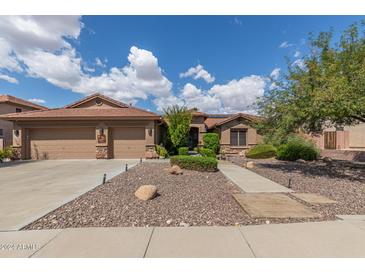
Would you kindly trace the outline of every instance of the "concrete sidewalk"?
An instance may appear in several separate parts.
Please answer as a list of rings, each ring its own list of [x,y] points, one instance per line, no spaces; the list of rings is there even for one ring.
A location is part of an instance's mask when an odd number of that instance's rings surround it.
[[[245,168],[240,167],[227,161],[220,161],[218,165],[219,170],[229,179],[238,186],[246,193],[258,193],[263,192],[267,193],[288,192],[292,192],[292,190],[287,188],[257,174]]]
[[[154,258],[161,257],[180,258],[178,257],[209,258],[237,257],[241,258],[266,257],[365,257],[365,221],[348,222],[344,221],[332,221],[330,222],[316,222],[306,223],[261,225],[234,227],[167,227],[145,228],[128,227],[122,228],[77,228],[58,230],[0,232],[0,257],[135,257],[139,258],[146,257]]]

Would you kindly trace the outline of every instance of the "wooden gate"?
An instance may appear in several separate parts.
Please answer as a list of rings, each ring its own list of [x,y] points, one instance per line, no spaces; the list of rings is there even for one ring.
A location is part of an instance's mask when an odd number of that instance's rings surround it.
[[[324,148],[327,149],[336,149],[336,132],[334,131],[332,132],[325,132],[324,135]]]

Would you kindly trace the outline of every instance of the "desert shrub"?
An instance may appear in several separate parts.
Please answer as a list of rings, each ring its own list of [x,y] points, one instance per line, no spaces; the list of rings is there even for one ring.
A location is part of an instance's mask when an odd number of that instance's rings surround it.
[[[246,157],[256,159],[262,159],[274,157],[276,156],[276,149],[273,145],[267,144],[260,144],[250,149],[246,152]]]
[[[219,153],[220,145],[219,139],[219,135],[216,133],[207,133],[203,135],[204,148],[206,148],[211,149],[215,154]]]
[[[158,145],[156,145],[156,153],[160,156],[164,158],[167,158],[168,157],[168,153],[166,149],[162,146]]]
[[[8,158],[9,159],[13,159],[14,155],[14,149],[10,146],[6,147],[4,149],[0,150],[0,161],[4,161],[3,160]]]
[[[173,165],[177,165],[181,168],[186,169],[201,171],[216,171],[217,169],[218,162],[215,158],[211,157],[190,156],[186,155],[180,155],[178,156],[174,156],[170,158],[170,164]]]
[[[299,159],[308,160],[308,161],[317,159],[319,155],[319,151],[316,147],[315,144],[301,137],[295,136],[289,138],[287,143],[280,146],[279,147],[277,151],[277,157],[279,160],[283,160],[294,161]]]
[[[180,147],[178,150],[178,154],[181,155],[188,155],[189,149],[188,147]]]
[[[216,156],[215,152],[212,150],[208,148],[201,148],[198,150],[199,154],[200,154],[205,157],[211,157],[215,158]]]

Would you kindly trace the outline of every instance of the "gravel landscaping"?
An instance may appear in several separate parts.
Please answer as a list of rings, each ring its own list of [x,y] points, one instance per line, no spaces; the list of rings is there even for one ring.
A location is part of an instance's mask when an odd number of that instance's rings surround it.
[[[304,162],[295,162],[279,161],[274,159],[258,160],[252,160],[239,157],[233,157],[229,160],[241,166],[244,162],[251,161],[255,162],[255,167],[251,170],[284,186],[288,186],[289,177],[291,179],[291,187],[295,192],[314,193],[322,195],[336,201],[336,204],[322,205],[310,205],[314,211],[321,213],[326,219],[334,219],[335,215],[358,214],[365,214],[365,165],[356,167],[345,161],[334,161],[327,163],[322,161]],[[296,199],[303,203],[303,201]]]
[[[191,226],[249,224],[255,222],[246,214],[232,197],[232,193],[238,193],[239,189],[231,183],[219,172],[202,172],[187,170],[181,175],[173,175],[168,173],[169,163],[144,163],[119,175],[106,184],[99,186],[29,225],[24,229],[49,229],[73,227],[108,226]],[[152,184],[157,186],[159,195],[152,200],[146,201],[137,200],[134,194],[138,187],[145,184]]]
[[[364,169],[345,167],[334,162],[330,165],[323,162],[287,162],[268,159],[254,161],[256,165],[252,170],[257,173],[287,187],[289,177],[293,178],[291,188],[297,192],[317,193],[339,202],[337,204],[321,205],[311,205],[289,194],[286,195],[310,207],[323,216],[319,218],[305,219],[255,219],[250,217],[238,204],[231,195],[242,192],[237,186],[228,181],[221,172],[203,172],[187,170],[181,175],[173,175],[168,172],[169,163],[143,163],[116,177],[104,185],[101,185],[59,208],[27,226],[23,229],[51,229],[75,227],[172,226],[222,226],[313,221],[330,220],[336,219],[335,214],[365,214],[365,176]],[[152,200],[146,201],[139,200],[133,195],[139,186],[147,184],[157,185],[158,190],[158,196]],[[241,165],[248,160],[241,157],[229,158],[234,163]]]

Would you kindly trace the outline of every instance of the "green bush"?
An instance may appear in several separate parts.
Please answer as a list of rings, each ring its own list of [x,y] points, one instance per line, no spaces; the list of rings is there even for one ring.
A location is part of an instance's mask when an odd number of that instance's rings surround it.
[[[216,156],[215,152],[212,150],[208,148],[201,148],[198,150],[199,154],[200,154],[205,157],[211,157],[215,158]]]
[[[308,161],[315,160],[317,159],[319,155],[319,151],[316,147],[315,144],[301,137],[295,136],[289,138],[287,143],[280,146],[279,147],[277,151],[277,157],[279,160],[283,160],[294,161],[300,159],[306,160]]]
[[[4,161],[3,160],[8,158],[10,159],[13,159],[14,155],[14,149],[10,146],[9,146],[1,150],[0,151],[0,161]]]
[[[201,171],[216,171],[217,169],[218,162],[215,158],[211,157],[192,156],[184,155],[180,155],[178,156],[174,156],[170,158],[170,164],[173,165],[177,165],[181,168],[185,169]]]
[[[276,155],[277,150],[276,149],[273,145],[267,144],[260,144],[250,149],[246,152],[246,157],[249,158],[258,159],[262,159],[269,158],[277,156]]]
[[[188,147],[180,147],[178,150],[178,154],[181,155],[188,155],[189,149]]]
[[[156,145],[156,153],[160,156],[164,158],[167,158],[168,157],[168,153],[166,149],[162,146],[158,145]]]
[[[219,153],[220,146],[219,135],[216,133],[207,133],[203,135],[204,148],[206,148],[211,149],[215,154]]]

